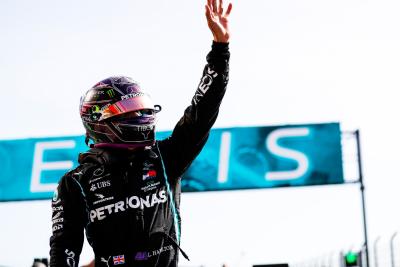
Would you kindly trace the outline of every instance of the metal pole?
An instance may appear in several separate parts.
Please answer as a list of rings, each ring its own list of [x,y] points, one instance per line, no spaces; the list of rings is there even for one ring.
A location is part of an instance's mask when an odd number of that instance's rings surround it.
[[[378,243],[380,239],[380,237],[378,237],[374,242],[373,246],[374,252],[374,263],[375,263],[374,267],[379,267],[379,263],[378,250]]]
[[[366,217],[366,213],[365,196],[364,191],[365,189],[363,181],[362,161],[361,154],[360,134],[360,130],[356,130],[355,133],[357,144],[358,165],[359,179],[360,187],[362,202],[362,213],[363,217],[364,237],[364,244],[366,259],[366,267],[369,267],[369,260],[368,239],[367,226]]]
[[[340,251],[339,256],[339,264],[340,262],[339,267],[345,267],[344,254],[344,252],[342,251]]]
[[[391,237],[390,242],[391,258],[391,267],[395,267],[395,257],[394,242],[396,235],[397,237],[397,232],[395,232]]]

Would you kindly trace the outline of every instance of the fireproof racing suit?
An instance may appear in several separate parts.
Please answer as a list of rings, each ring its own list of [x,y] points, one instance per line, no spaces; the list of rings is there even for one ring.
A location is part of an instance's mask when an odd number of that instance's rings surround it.
[[[189,107],[185,111],[169,138],[157,142],[151,147],[141,151],[134,151],[93,148],[79,156],[79,166],[62,177],[52,200],[52,227],[53,233],[50,239],[50,266],[78,266],[85,230],[88,242],[93,248],[96,266],[112,266],[116,265],[135,266],[152,266],[173,267],[177,266],[179,250],[185,258],[188,258],[180,247],[181,225],[179,208],[180,200],[180,178],[205,144],[211,128],[217,117],[220,104],[225,93],[228,80],[229,56],[228,44],[213,42],[211,51],[207,56],[207,64],[204,69],[202,78]]]

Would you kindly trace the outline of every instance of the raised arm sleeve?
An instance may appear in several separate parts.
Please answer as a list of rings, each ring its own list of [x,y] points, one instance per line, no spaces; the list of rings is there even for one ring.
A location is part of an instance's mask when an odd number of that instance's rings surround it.
[[[211,128],[216,120],[221,102],[224,96],[228,82],[229,76],[229,60],[230,56],[228,43],[221,43],[213,42],[212,49],[207,56],[207,63],[205,67],[199,84],[191,101],[191,105],[187,107],[182,117],[176,125],[170,137],[160,142],[161,154],[168,149],[168,153],[163,153],[169,156],[164,158],[167,171],[170,178],[177,178],[181,176],[186,169],[199,153],[206,142]]]

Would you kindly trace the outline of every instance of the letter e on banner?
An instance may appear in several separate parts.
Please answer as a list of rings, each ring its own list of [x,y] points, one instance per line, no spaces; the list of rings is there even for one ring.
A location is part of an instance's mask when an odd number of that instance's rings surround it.
[[[31,182],[30,190],[32,193],[37,192],[51,192],[55,190],[57,186],[57,183],[48,183],[42,184],[40,181],[42,171],[49,170],[67,170],[73,167],[73,161],[63,161],[43,162],[43,155],[45,150],[58,149],[70,149],[75,148],[76,144],[74,140],[65,140],[63,141],[57,141],[37,142],[35,145]]]

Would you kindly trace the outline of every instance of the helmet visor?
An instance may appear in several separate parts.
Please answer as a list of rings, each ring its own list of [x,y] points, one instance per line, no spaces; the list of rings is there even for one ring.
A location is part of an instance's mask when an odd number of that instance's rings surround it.
[[[124,99],[113,104],[106,106],[99,120],[100,121],[119,115],[129,112],[146,109],[150,110],[154,110],[154,106],[149,96],[145,95],[140,95],[142,96],[138,96],[131,98]]]

